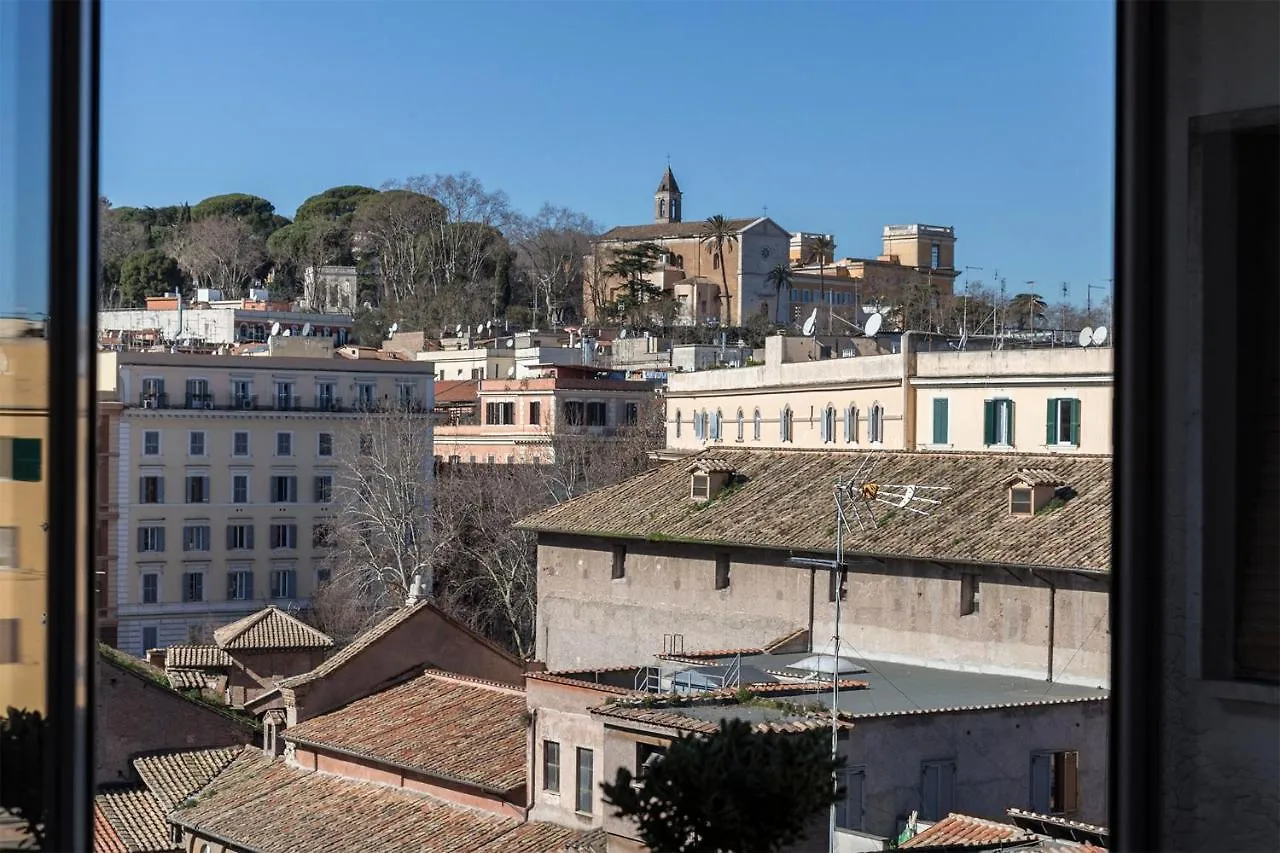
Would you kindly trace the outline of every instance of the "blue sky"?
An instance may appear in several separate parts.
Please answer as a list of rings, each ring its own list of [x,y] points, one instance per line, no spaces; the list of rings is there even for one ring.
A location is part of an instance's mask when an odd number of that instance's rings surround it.
[[[1013,294],[1029,279],[1053,301],[1070,281],[1073,299],[1083,303],[1085,283],[1104,284],[1111,275],[1114,6],[1100,0],[1044,0],[1040,2],[568,2],[155,2],[108,0],[104,10],[102,191],[117,205],[169,204],[234,191],[264,195],[288,216],[306,196],[338,184],[370,184],[421,173],[469,171],[529,212],[547,201],[581,210],[605,226],[649,221],[655,189],[668,155],[685,195],[685,219],[767,213],[787,229],[835,233],[839,255],[875,255],[884,223],[923,222],[957,227],[957,266],[982,266],[989,281],[997,268]]]

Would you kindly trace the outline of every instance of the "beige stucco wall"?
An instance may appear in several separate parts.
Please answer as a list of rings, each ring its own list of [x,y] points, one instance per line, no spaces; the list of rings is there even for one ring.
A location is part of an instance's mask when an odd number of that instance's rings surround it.
[[[566,826],[585,829],[603,825],[607,808],[603,801],[599,783],[613,776],[606,759],[603,727],[589,715],[588,709],[603,704],[613,694],[589,688],[547,683],[530,678],[526,684],[528,706],[533,717],[533,772],[529,778],[532,803],[530,820],[551,822]],[[579,747],[593,750],[594,768],[592,814],[586,815],[576,812],[576,785],[577,751]],[[543,774],[544,740],[560,743],[560,791],[556,793],[545,790]]]
[[[611,580],[613,554],[611,541],[546,535],[540,536],[537,655],[551,670],[645,664],[663,650],[664,634],[681,634],[685,650],[760,647],[796,629],[809,627],[812,599],[813,637],[833,636],[835,614],[826,574],[786,565],[787,554],[745,549],[732,551],[730,587],[714,590],[716,548],[674,543],[627,542],[626,576]],[[1053,609],[1052,677],[1062,682],[1104,686],[1109,682],[1108,582],[1103,576],[891,561],[886,565],[866,561],[850,574],[840,633],[873,659],[1045,679],[1050,667],[1049,618]],[[980,604],[977,614],[960,615],[961,576],[968,571],[979,574]]]

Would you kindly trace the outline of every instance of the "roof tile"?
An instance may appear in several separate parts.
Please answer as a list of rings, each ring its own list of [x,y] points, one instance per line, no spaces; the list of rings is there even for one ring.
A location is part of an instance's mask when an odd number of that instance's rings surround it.
[[[112,791],[97,795],[94,803],[102,812],[128,853],[154,853],[171,849],[168,827],[159,801],[145,788]]]
[[[526,702],[523,690],[430,672],[289,728],[283,734],[287,740],[323,748],[327,746],[397,766],[506,793],[525,784]]]
[[[105,811],[101,802],[95,800],[93,823],[93,833],[94,853],[129,853],[128,847],[116,831]]]
[[[217,645],[224,649],[243,650],[266,649],[319,649],[332,647],[333,641],[328,635],[270,604],[263,609],[215,630],[214,639]]]
[[[922,849],[941,847],[987,847],[1015,843],[1029,843],[1036,839],[1035,834],[1012,825],[955,813],[951,814],[901,844],[899,848]]]
[[[226,668],[234,666],[234,661],[228,654],[216,645],[195,645],[190,644],[170,646],[166,649],[165,670],[184,669]]]
[[[172,808],[203,787],[243,751],[244,747],[232,747],[174,752],[136,758],[133,763],[136,771],[151,792],[166,809]]]
[[[629,242],[654,240],[670,238],[695,238],[704,235],[706,223],[700,220],[672,223],[655,223],[614,227],[599,237],[600,241],[624,241]],[[727,220],[729,226],[734,232],[740,232],[757,221],[759,217]]]
[[[688,500],[687,461],[668,464],[531,515],[520,522],[520,527],[546,532],[768,548],[803,552],[832,553],[834,538],[831,483],[834,476],[851,477],[868,458],[875,463],[872,475],[874,482],[947,487],[940,504],[927,516],[901,514],[881,503],[874,504],[878,525],[864,530],[854,523],[844,545],[850,558],[908,559],[1097,571],[1110,571],[1111,457],[974,453],[739,451],[718,448],[704,457],[728,460],[742,479],[742,484],[706,505],[692,506]],[[1038,468],[1050,464],[1076,494],[1063,505],[1029,517],[1010,514],[1005,483],[1010,467]]]
[[[430,605],[424,600],[411,606],[401,607],[310,671],[302,674],[282,679],[278,682],[279,686],[286,688],[294,688],[320,679],[334,672],[343,665],[357,656],[365,649],[382,637],[388,635],[418,611]]]

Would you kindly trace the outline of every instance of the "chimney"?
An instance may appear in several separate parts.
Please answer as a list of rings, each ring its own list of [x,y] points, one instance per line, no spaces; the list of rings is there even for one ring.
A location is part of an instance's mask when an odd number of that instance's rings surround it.
[[[422,576],[419,574],[414,576],[413,582],[411,584],[405,602],[405,606],[412,606],[419,602],[424,597],[424,593],[422,581]]]

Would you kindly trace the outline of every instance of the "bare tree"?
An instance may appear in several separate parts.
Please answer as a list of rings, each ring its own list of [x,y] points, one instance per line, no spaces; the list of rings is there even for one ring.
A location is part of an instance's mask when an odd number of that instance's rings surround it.
[[[263,238],[243,221],[229,216],[217,215],[193,221],[184,225],[170,237],[167,250],[196,282],[219,288],[228,299],[241,296],[254,274],[264,263],[266,256]]]
[[[539,467],[549,503],[558,503],[628,478],[645,470],[649,464],[648,453],[665,445],[665,407],[661,399],[655,396],[637,402],[633,417],[610,432],[574,425],[561,425],[551,436],[553,459],[550,464]]]
[[[501,191],[490,192],[475,178],[466,171],[456,175],[437,174],[412,177],[388,184],[386,188],[405,190],[432,198],[442,207],[443,215],[431,222],[431,226],[424,234],[424,246],[431,260],[426,271],[433,295],[453,283],[464,282],[471,283],[483,278],[484,271],[495,262],[495,248],[504,248],[501,231],[509,224],[512,214],[507,196]]]
[[[580,306],[588,256],[591,252],[592,237],[599,227],[585,215],[566,208],[545,204],[533,217],[514,217],[508,232],[520,250],[519,260],[526,269],[534,294],[535,324],[538,309],[540,305],[553,328],[563,324],[571,306]]]
[[[409,190],[389,190],[366,198],[359,205],[353,217],[353,242],[356,250],[377,255],[382,301],[390,306],[417,294],[419,286],[428,280],[431,263],[430,236],[445,219],[446,213],[442,205],[431,197]]]
[[[331,581],[344,590],[359,609],[377,610],[403,601],[416,576],[420,576],[429,595],[433,587],[432,571],[442,539],[432,533],[432,454],[429,415],[411,409],[388,406],[366,414],[336,437],[335,457],[346,461],[336,471],[332,486],[333,522],[328,534],[331,547]]]

